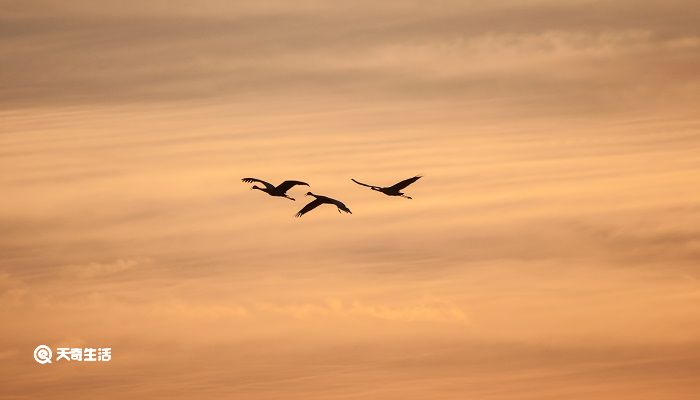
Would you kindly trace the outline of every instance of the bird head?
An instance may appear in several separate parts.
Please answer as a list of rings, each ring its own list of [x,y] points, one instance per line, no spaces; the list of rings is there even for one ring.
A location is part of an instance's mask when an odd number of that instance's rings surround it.
[[[310,191],[306,193],[306,196],[316,196],[311,192]]]
[[[253,185],[251,188],[251,190],[263,190],[262,188],[257,186],[258,185]]]

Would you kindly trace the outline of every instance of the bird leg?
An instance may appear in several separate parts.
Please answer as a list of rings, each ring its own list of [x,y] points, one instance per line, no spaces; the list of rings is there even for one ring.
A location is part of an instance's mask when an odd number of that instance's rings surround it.
[[[408,199],[412,199],[413,198],[404,194],[402,194],[401,197]]]

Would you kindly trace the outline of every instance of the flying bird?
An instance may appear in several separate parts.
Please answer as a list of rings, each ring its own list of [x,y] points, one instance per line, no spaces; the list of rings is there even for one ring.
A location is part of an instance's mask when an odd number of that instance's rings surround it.
[[[423,176],[414,176],[416,177],[409,178],[397,183],[392,186],[387,187],[383,187],[365,184],[358,181],[354,179],[350,179],[354,182],[360,185],[365,186],[389,196],[400,196],[409,199],[413,199],[400,191],[413,183]]]
[[[341,211],[352,214],[351,210],[343,203],[338,200],[327,197],[326,196],[318,195],[309,192],[305,195],[315,197],[315,199],[302,208],[294,217],[300,217],[312,210],[323,204],[331,204],[336,206],[340,214]]]
[[[268,182],[255,178],[243,178],[242,181],[247,183],[251,183],[256,182],[260,183],[265,187],[260,187],[256,185],[251,186],[251,190],[260,190],[272,196],[279,197],[284,197],[291,200],[296,200],[285,193],[293,187],[297,185],[309,186],[307,183],[299,181],[291,180],[287,180],[276,186],[273,185]]]

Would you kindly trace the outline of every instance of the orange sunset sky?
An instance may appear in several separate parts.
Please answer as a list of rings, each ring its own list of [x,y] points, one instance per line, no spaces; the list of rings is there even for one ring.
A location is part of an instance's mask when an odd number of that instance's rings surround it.
[[[697,1],[337,1],[0,1],[0,399],[261,399],[695,400],[700,397],[700,6]],[[289,191],[296,201],[270,197],[239,181],[248,175],[278,183],[288,178],[309,181],[311,191],[343,200],[354,213],[342,215],[326,205],[298,219],[292,217],[309,199],[303,186]],[[38,344],[56,347],[112,347],[112,361],[35,363],[31,353]],[[413,200],[384,196],[353,184],[350,178],[387,186],[418,173],[425,177],[406,190]]]

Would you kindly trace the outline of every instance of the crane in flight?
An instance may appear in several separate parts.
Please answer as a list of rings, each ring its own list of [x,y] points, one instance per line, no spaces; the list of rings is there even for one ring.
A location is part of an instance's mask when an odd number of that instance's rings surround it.
[[[294,217],[300,217],[312,210],[323,204],[331,204],[336,206],[340,214],[341,211],[352,214],[351,210],[343,203],[341,201],[324,196],[314,194],[309,192],[305,195],[315,197],[315,199],[302,208]]]
[[[296,200],[285,193],[293,187],[298,185],[309,186],[307,183],[299,181],[293,180],[287,180],[276,186],[275,186],[268,182],[255,178],[243,178],[242,181],[247,183],[251,183],[256,182],[261,184],[265,187],[260,187],[256,185],[251,186],[251,190],[259,190],[265,192],[271,196],[280,197],[284,197],[291,200]]]
[[[357,184],[367,187],[371,188],[373,190],[378,191],[386,195],[391,196],[398,196],[403,197],[409,199],[413,199],[400,191],[413,183],[423,176],[414,176],[416,177],[409,178],[399,182],[391,186],[383,187],[365,184],[358,181],[354,179],[350,179]]]

